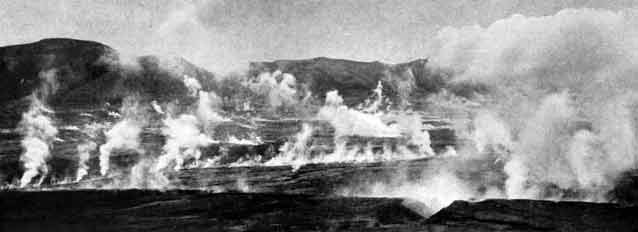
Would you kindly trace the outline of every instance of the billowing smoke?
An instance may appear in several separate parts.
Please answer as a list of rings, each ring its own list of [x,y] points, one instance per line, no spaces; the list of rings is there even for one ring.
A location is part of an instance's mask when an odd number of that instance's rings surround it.
[[[46,163],[50,155],[50,147],[56,136],[58,131],[48,114],[54,113],[51,110],[47,109],[39,99],[34,95],[30,96],[31,104],[29,110],[22,115],[22,119],[19,124],[19,131],[25,136],[21,143],[24,151],[20,158],[25,170],[20,180],[20,187],[24,187],[30,183],[35,176],[41,175],[40,180],[37,185],[41,184],[48,172],[48,167]]]
[[[131,119],[124,119],[114,124],[112,128],[105,133],[106,139],[106,143],[100,146],[99,165],[100,163],[100,173],[105,176],[108,172],[110,167],[110,157],[115,150],[133,150],[140,153],[142,152],[140,146],[139,135],[142,130],[138,122]]]
[[[268,165],[291,165],[295,171],[296,170],[305,164],[312,162],[310,157],[311,157],[310,151],[309,142],[312,138],[313,133],[315,129],[310,124],[304,123],[300,132],[298,132],[292,140],[285,143],[280,149],[280,154],[267,161],[265,164]]]
[[[76,182],[82,180],[83,177],[87,175],[90,167],[89,168],[88,160],[89,162],[91,152],[95,150],[97,148],[97,144],[94,142],[89,140],[77,146],[77,150],[79,158],[78,163],[78,168],[76,176]]]
[[[591,9],[567,9],[550,16],[538,17],[528,17],[516,15],[495,22],[487,27],[473,26],[441,29],[431,44],[431,60],[441,68],[455,74],[455,82],[476,82],[486,84],[492,91],[483,102],[481,116],[475,118],[476,140],[480,152],[486,146],[501,147],[502,157],[506,163],[504,169],[507,174],[505,190],[509,198],[571,198],[604,201],[604,196],[620,173],[638,166],[638,157],[635,152],[636,144],[636,119],[638,82],[634,77],[638,72],[638,41],[634,39],[638,34],[638,11],[632,9],[617,12]]]
[[[167,115],[163,122],[162,134],[166,135],[166,141],[163,147],[163,153],[157,160],[153,167],[154,174],[161,174],[163,170],[173,165],[173,170],[179,170],[183,168],[184,164],[187,159],[194,159],[193,165],[198,167],[201,155],[201,148],[217,142],[205,133],[206,126],[226,120],[228,120],[218,114],[217,109],[219,100],[215,93],[201,90],[201,85],[196,79],[184,76],[184,84],[189,87],[192,96],[199,96],[195,115],[186,113],[180,115],[174,118],[170,115]]]
[[[312,141],[314,132],[319,129],[309,123],[304,123],[301,130],[289,141],[282,146],[278,155],[267,161],[265,165],[291,165],[295,170],[305,164],[313,163],[370,162],[416,159],[434,155],[434,152],[430,146],[430,137],[426,126],[422,123],[420,115],[401,112],[389,112],[382,109],[386,101],[383,95],[383,87],[380,82],[373,92],[373,96],[360,105],[360,110],[347,107],[343,104],[343,100],[336,90],[327,93],[324,106],[320,108],[315,118],[322,121],[327,121],[336,130],[333,137],[334,147],[333,151],[328,153],[313,151],[314,145]],[[371,140],[364,144],[352,143],[357,137],[369,140],[378,139],[389,139],[381,145],[373,145]],[[392,149],[392,144],[397,144],[396,148]],[[374,149],[375,146],[381,146],[381,149]],[[415,146],[417,149],[410,149],[409,146]]]
[[[296,78],[291,74],[282,72],[278,70],[272,73],[265,72],[258,75],[254,83],[249,81],[248,87],[259,96],[264,98],[266,104],[269,110],[275,111],[281,108],[291,108],[296,106],[300,103],[299,94],[297,90],[297,85]]]
[[[90,124],[85,125],[83,129],[84,135],[85,136],[84,141],[77,146],[78,160],[78,168],[76,174],[76,182],[82,180],[89,172],[90,167],[88,162],[91,157],[91,153],[97,150],[97,145],[95,141],[99,132],[104,129],[104,124],[95,122]]]
[[[212,124],[229,120],[218,113],[219,111],[219,106],[221,103],[221,99],[213,92],[199,91],[198,96],[199,94],[197,109],[197,113],[196,111],[197,116],[202,123],[207,126]]]
[[[200,124],[195,116],[186,114],[183,114],[176,118],[167,117],[164,121],[165,126],[162,130],[162,133],[168,137],[163,148],[163,154],[159,157],[155,166],[156,173],[174,163],[174,169],[179,170],[183,168],[184,162],[187,158],[193,158],[196,162],[200,160],[201,154],[200,148],[209,145],[215,141],[200,131]]]
[[[335,137],[355,135],[370,137],[400,137],[400,131],[389,126],[381,120],[380,115],[375,112],[373,113],[366,113],[355,109],[351,109],[343,104],[343,98],[339,95],[338,91],[334,90],[326,93],[325,104],[319,111],[317,115],[318,119],[329,121],[335,129]],[[377,103],[372,103],[370,108],[376,104]]]
[[[134,151],[140,154],[144,152],[140,145],[140,135],[143,129],[145,120],[144,115],[140,113],[142,109],[135,98],[125,98],[120,109],[121,114],[113,114],[121,117],[109,130],[105,132],[106,143],[100,146],[99,151],[99,162],[101,175],[106,175],[110,168],[110,158],[115,151]]]
[[[46,163],[50,155],[50,148],[57,135],[58,131],[50,117],[48,115],[54,112],[47,108],[44,104],[49,96],[57,91],[58,85],[56,78],[57,69],[50,69],[39,73],[40,85],[29,98],[30,103],[29,110],[23,114],[18,126],[18,130],[24,135],[24,139],[20,142],[24,150],[20,158],[25,170],[20,180],[20,187],[24,187],[30,183],[34,177],[40,174],[40,179],[37,185],[40,185],[48,173],[48,167]]]
[[[226,119],[218,113],[221,103],[221,99],[213,92],[209,92],[202,90],[202,86],[199,81],[195,78],[191,77],[187,75],[183,75],[183,82],[189,91],[189,95],[198,99],[197,104],[196,114],[199,120],[207,126],[211,123],[223,121],[226,121]],[[159,108],[161,112],[161,108],[156,104],[152,106],[157,110]]]
[[[192,96],[197,96],[197,95],[199,91],[202,87],[198,80],[194,78],[187,75],[184,75],[183,78],[183,82],[189,91],[189,94]]]

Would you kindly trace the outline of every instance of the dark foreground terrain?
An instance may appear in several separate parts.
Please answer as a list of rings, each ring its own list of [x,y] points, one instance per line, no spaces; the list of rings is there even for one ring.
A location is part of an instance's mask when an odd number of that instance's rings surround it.
[[[417,228],[422,218],[416,213],[401,205],[401,199],[350,198],[324,198],[305,195],[223,193],[210,193],[198,191],[170,191],[162,192],[146,190],[88,190],[84,191],[16,192],[4,192],[0,194],[3,207],[0,217],[2,231],[211,231],[275,231],[279,230],[290,231],[355,231],[368,230],[372,231],[393,230],[412,230]]]
[[[474,203],[458,201],[426,220],[412,209],[419,206],[413,202],[407,203],[400,199],[378,198],[319,197],[307,195],[228,193],[211,193],[199,191],[107,190],[76,190],[72,191],[45,191],[31,192],[9,191],[0,192],[0,230],[5,231],[634,231],[638,230],[638,221],[634,220],[638,212],[638,207],[622,207],[618,205],[575,202],[557,202],[526,200],[488,200]]]

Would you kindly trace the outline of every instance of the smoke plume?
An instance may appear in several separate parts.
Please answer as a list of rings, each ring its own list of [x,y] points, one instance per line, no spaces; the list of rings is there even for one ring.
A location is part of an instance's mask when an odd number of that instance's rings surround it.
[[[77,146],[77,150],[79,158],[78,163],[78,168],[76,176],[76,182],[82,180],[83,177],[87,175],[90,167],[89,168],[88,162],[90,158],[90,153],[96,149],[97,148],[97,144],[92,141],[88,141],[86,142],[81,144]]]
[[[471,26],[456,28],[448,27],[441,30],[430,44],[431,60],[441,68],[454,73],[456,82],[476,82],[488,85],[493,90],[481,107],[495,117],[485,118],[476,117],[477,140],[482,146],[491,145],[506,146],[511,153],[501,154],[506,162],[504,169],[508,177],[505,188],[508,198],[572,198],[592,200],[605,200],[604,196],[620,173],[638,165],[636,153],[636,111],[638,83],[634,77],[637,73],[638,43],[635,39],[638,34],[638,12],[634,10],[612,11],[588,9],[567,9],[550,16],[538,17],[528,17],[516,15],[497,21],[487,27]],[[578,195],[564,195],[575,191]]]
[[[30,183],[34,177],[40,174],[41,176],[38,186],[46,176],[48,169],[46,162],[50,155],[50,146],[58,132],[52,121],[47,115],[53,112],[47,109],[39,99],[33,95],[30,97],[31,103],[29,110],[22,115],[22,119],[19,124],[19,130],[25,136],[21,143],[24,151],[20,158],[25,170],[20,180],[20,187],[24,187]]]
[[[44,105],[49,95],[53,94],[58,88],[56,77],[57,70],[50,69],[39,73],[40,85],[28,99],[30,102],[29,110],[23,114],[18,126],[18,130],[25,136],[21,142],[24,151],[20,158],[25,170],[20,180],[20,187],[24,187],[30,183],[34,177],[40,174],[40,179],[37,185],[40,185],[48,173],[48,167],[46,163],[50,155],[50,148],[57,135],[58,131],[50,117],[48,115],[54,113]]]
[[[201,155],[200,148],[209,145],[215,141],[200,131],[200,124],[197,118],[193,115],[183,114],[176,118],[171,118],[169,117],[164,120],[165,127],[162,129],[162,133],[168,137],[163,148],[163,154],[159,157],[155,166],[155,170],[158,172],[167,167],[174,161],[174,169],[178,170],[182,169],[184,162],[187,158],[192,158],[199,162]]]
[[[124,99],[124,100],[120,109],[121,116],[117,114],[120,118],[109,130],[105,132],[106,143],[100,146],[99,151],[99,157],[100,171],[101,175],[106,175],[110,168],[110,158],[114,151],[129,150],[134,151],[140,154],[144,152],[140,145],[140,135],[143,129],[146,120],[140,109],[142,109],[134,97]]]

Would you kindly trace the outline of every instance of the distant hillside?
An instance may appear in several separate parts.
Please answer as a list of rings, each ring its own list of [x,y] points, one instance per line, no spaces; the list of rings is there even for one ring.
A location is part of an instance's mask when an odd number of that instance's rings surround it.
[[[200,81],[205,89],[217,91],[220,96],[231,98],[239,93],[237,83],[227,82],[217,83],[212,73],[181,58],[168,58],[153,56],[141,56],[124,63],[117,50],[97,42],[59,38],[41,40],[33,43],[0,47],[0,106],[6,106],[31,94],[37,89],[45,89],[47,102],[54,107],[84,107],[100,105],[106,102],[119,102],[124,96],[133,95],[160,101],[169,101],[188,97],[182,78],[184,74],[194,77]],[[427,59],[421,59],[406,63],[396,64],[387,64],[379,62],[364,62],[321,57],[305,60],[278,60],[270,62],[251,62],[247,77],[253,77],[263,72],[273,72],[277,70],[294,75],[300,88],[307,90],[321,100],[329,90],[339,90],[347,105],[356,105],[368,98],[379,81],[384,84],[384,93],[396,104],[413,103],[423,99],[427,95],[446,89],[463,96],[468,96],[475,92],[485,90],[479,86],[463,84],[450,84],[448,76],[429,67]]]
[[[294,75],[299,83],[306,86],[313,94],[322,95],[333,89],[339,90],[347,105],[355,105],[360,103],[368,97],[379,81],[384,84],[384,93],[397,103],[423,97],[446,88],[460,95],[469,96],[475,91],[483,91],[482,87],[463,84],[450,84],[448,76],[429,67],[427,59],[419,59],[407,63],[393,64],[387,64],[379,62],[364,62],[321,57],[305,60],[279,60],[268,62],[250,62],[250,75],[256,75],[261,72],[272,72],[277,70]]]
[[[109,46],[97,42],[58,38],[44,40],[27,44],[0,47],[0,104],[6,104],[32,94],[37,89],[48,89],[48,93],[44,93],[49,104],[53,106],[86,106],[103,104],[108,101],[119,101],[124,95],[137,94],[143,97],[155,98],[159,100],[168,99],[184,96],[187,90],[180,78],[184,73],[194,77],[205,83],[211,82],[214,78],[213,74],[182,59],[163,60],[155,56],[146,56],[137,58],[132,65],[122,62],[118,52]]]

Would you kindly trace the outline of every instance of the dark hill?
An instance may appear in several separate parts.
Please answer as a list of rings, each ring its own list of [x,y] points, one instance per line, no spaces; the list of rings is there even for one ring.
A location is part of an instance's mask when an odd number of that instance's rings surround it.
[[[448,89],[457,94],[468,97],[477,91],[485,91],[485,87],[472,84],[460,83],[450,84],[449,75],[429,67],[427,59],[419,59],[407,63],[389,64],[378,62],[364,62],[321,57],[305,60],[278,60],[270,62],[251,62],[249,73],[253,76],[263,72],[273,72],[277,70],[294,75],[299,83],[306,86],[312,93],[321,97],[328,91],[337,89],[344,98],[345,103],[352,106],[360,103],[370,96],[379,81],[384,85],[384,93],[396,103],[407,103],[406,101],[418,104],[418,101],[430,94],[438,92],[443,89]]]
[[[135,94],[145,97],[161,100],[173,99],[185,96],[187,90],[181,79],[184,73],[196,78],[201,82],[210,83],[214,78],[213,74],[182,59],[161,59],[155,56],[146,56],[137,58],[132,64],[124,63],[117,51],[106,45],[90,41],[58,38],[54,39],[46,39],[27,44],[0,47],[0,104],[5,105],[29,95],[38,89],[48,89],[40,92],[51,106],[71,106],[78,107],[97,106],[110,101],[118,101],[125,96]]]

